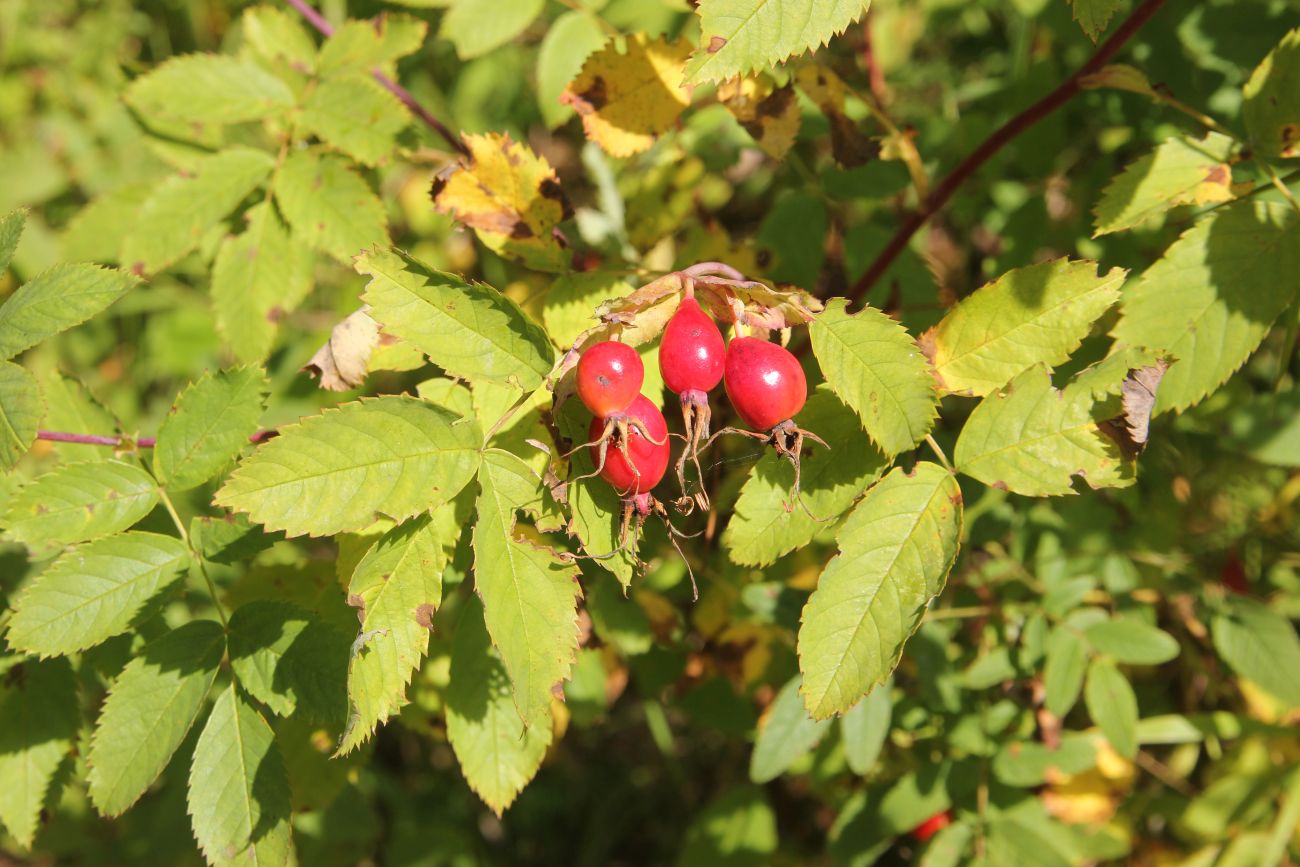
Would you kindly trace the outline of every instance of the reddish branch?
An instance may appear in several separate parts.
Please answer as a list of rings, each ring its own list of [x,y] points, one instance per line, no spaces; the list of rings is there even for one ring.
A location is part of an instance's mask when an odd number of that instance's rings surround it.
[[[1131,38],[1164,4],[1167,0],[1143,0],[1117,30],[1101,45],[1087,62],[1054,90],[996,130],[929,193],[916,210],[905,219],[892,238],[851,290],[849,298],[855,301],[861,299],[882,276],[906,247],[913,236],[931,217],[945,205],[959,187],[1008,143],[1029,128],[1055,111],[1082,90],[1081,80],[1105,66]]]
[[[143,437],[134,439],[127,437],[83,434],[49,431],[38,431],[36,439],[57,442],[116,447],[133,444],[137,448],[153,448],[157,442],[155,437]],[[250,442],[256,444],[276,436],[277,432],[273,430],[260,430],[248,438]]]
[[[418,118],[442,137],[452,149],[467,156],[468,151],[464,144],[452,131],[429,112],[415,99],[413,95],[399,84],[377,70],[371,72],[375,80],[392,93]],[[334,28],[321,14],[304,0],[285,0],[293,7],[319,32],[327,38],[334,34]]]

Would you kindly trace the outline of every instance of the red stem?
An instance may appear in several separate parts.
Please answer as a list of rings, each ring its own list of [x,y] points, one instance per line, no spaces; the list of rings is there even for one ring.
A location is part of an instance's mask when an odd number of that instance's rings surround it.
[[[156,443],[156,437],[142,437],[132,440],[127,437],[69,433],[65,432],[45,431],[38,431],[36,438],[40,440],[69,443],[117,447],[130,442],[139,448],[153,448]],[[274,430],[262,430],[256,432],[248,438],[250,442],[256,444],[274,437],[278,432]]]
[[[393,94],[418,118],[442,137],[451,148],[468,157],[468,150],[464,144],[452,131],[436,118],[417,101],[412,94],[396,82],[377,70],[372,70],[371,74],[374,79]],[[334,34],[334,28],[319,12],[304,0],[285,0],[309,23],[319,32],[327,38]]]
[[[884,107],[887,96],[887,86],[873,47],[871,27],[872,11],[869,7],[863,18],[862,28],[863,38],[863,59],[868,74],[869,88],[878,105]]]
[[[1100,70],[1164,4],[1167,0],[1144,0],[1083,66],[1051,92],[996,130],[939,183],[920,204],[919,208],[905,219],[889,242],[850,291],[849,297],[853,302],[861,299],[882,276],[906,247],[915,233],[939,210],[945,205],[959,187],[1008,143],[1023,132],[1061,107],[1081,90],[1081,79]]]

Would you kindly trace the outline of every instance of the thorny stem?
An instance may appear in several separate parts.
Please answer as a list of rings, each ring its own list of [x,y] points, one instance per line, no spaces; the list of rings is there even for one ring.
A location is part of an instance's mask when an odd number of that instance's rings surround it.
[[[159,485],[158,489],[161,502],[171,517],[180,535],[181,539],[194,554],[200,571],[205,581],[208,591],[223,627],[228,629],[228,619],[221,602],[214,583],[209,575],[203,558],[199,552],[195,550],[186,528],[175,507],[163,486]]]
[[[1008,143],[1065,104],[1082,90],[1081,79],[1101,69],[1154,15],[1167,0],[1144,0],[1117,29],[1096,51],[1088,61],[1054,90],[1010,120],[988,137],[930,192],[915,211],[904,220],[895,234],[848,294],[850,301],[859,301],[884,274],[906,247],[917,231],[948,202],[957,189]]]
[[[422,122],[440,135],[452,149],[465,156],[469,155],[468,149],[450,129],[436,118],[415,99],[413,95],[399,84],[378,70],[372,70],[371,74],[374,79],[399,99]],[[334,34],[334,28],[321,14],[304,0],[285,0],[313,27],[327,38]]]

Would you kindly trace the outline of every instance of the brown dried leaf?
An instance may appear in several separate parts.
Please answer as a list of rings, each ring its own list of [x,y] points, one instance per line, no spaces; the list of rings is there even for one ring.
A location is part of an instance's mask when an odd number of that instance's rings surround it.
[[[801,125],[801,110],[792,84],[778,87],[770,76],[762,74],[757,76],[733,79],[718,87],[718,98],[767,155],[777,160],[782,159],[793,145]]]
[[[796,82],[801,90],[813,101],[828,119],[830,126],[832,155],[839,164],[847,168],[858,167],[881,155],[880,145],[862,133],[857,123],[846,115],[845,102],[848,89],[844,83],[833,71],[819,64],[810,64],[800,69],[796,77]]]

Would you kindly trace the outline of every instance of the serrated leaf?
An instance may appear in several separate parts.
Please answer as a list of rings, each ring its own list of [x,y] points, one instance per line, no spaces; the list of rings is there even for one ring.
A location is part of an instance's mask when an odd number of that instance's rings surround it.
[[[76,681],[67,659],[27,660],[9,671],[6,686],[0,690],[0,781],[0,821],[21,848],[30,850],[40,824],[40,816],[50,784],[76,739],[81,720]]]
[[[581,117],[587,138],[615,157],[626,157],[648,149],[659,135],[671,129],[690,101],[690,91],[681,85],[681,70],[692,48],[684,38],[670,42],[664,37],[651,41],[644,33],[625,37],[623,49],[614,40],[586,59],[579,73],[566,87],[560,98],[562,103],[572,106]]]
[[[755,786],[741,785],[728,788],[695,816],[686,832],[676,867],[749,867],[771,863],[778,846],[777,818],[762,789]]]
[[[1287,619],[1256,600],[1236,596],[1227,598],[1223,611],[1215,616],[1211,623],[1211,633],[1215,648],[1223,659],[1237,674],[1250,680],[1292,708],[1300,707],[1300,682],[1295,675],[1300,669],[1300,641],[1293,626]]]
[[[27,213],[25,209],[16,209],[0,217],[0,274],[4,273],[8,268],[23,232],[25,226]]]
[[[1065,361],[1088,334],[1094,321],[1117,300],[1127,272],[1118,268],[1098,277],[1095,261],[1059,259],[1012,270],[967,297],[919,341],[935,367],[943,392],[984,396],[1010,381],[1019,373],[1040,363],[1052,367]]]
[[[539,270],[560,271],[568,267],[568,257],[553,231],[557,225],[571,214],[553,167],[525,145],[514,141],[506,134],[489,133],[484,135],[463,135],[470,157],[435,177],[431,193],[437,210],[474,229],[479,238],[489,249]]]
[[[84,650],[126,630],[144,605],[185,574],[192,558],[187,547],[174,537],[136,531],[100,539],[69,550],[32,581],[17,598],[6,636],[12,648],[45,656],[66,654]]]
[[[7,504],[2,521],[6,534],[38,551],[89,540],[125,530],[145,517],[159,501],[157,485],[149,475],[139,468],[117,461],[103,461],[67,464],[39,477],[14,494]]]
[[[121,671],[109,692],[92,737],[88,760],[88,782],[91,801],[102,815],[113,817],[125,812],[158,777],[197,718],[218,671],[225,646],[225,637],[220,625],[211,621],[194,621],[169,632],[149,644]]]
[[[369,70],[375,67],[383,66],[420,49],[424,42],[428,27],[426,23],[410,15],[385,13],[372,20],[346,20],[321,47],[318,68],[323,76]]]
[[[598,306],[609,300],[625,296],[632,291],[632,287],[622,275],[597,271],[593,272],[576,272],[557,276],[542,301],[542,318],[547,332],[557,346],[568,348],[585,332],[599,323],[594,311]]]
[[[1052,713],[1062,718],[1074,705],[1082,689],[1088,662],[1087,645],[1078,630],[1068,623],[1062,623],[1055,628],[1048,639],[1043,676],[1045,692],[1045,707]]]
[[[234,682],[219,695],[196,744],[190,768],[187,803],[194,835],[204,856],[210,864],[296,865],[290,824],[291,798],[288,777],[271,729],[259,712],[241,697]]]
[[[871,0],[700,0],[696,8],[701,28],[700,45],[685,68],[686,82],[692,84],[718,81],[766,69],[791,57],[824,46],[833,37],[843,32],[866,12]]]
[[[1177,657],[1180,650],[1177,640],[1166,632],[1139,620],[1128,618],[1104,620],[1088,626],[1084,633],[1088,643],[1099,653],[1107,654],[1119,662],[1134,665],[1159,665]]]
[[[298,306],[311,290],[314,256],[306,245],[291,236],[271,204],[259,203],[246,212],[247,225],[242,233],[224,239],[213,264],[211,288],[217,327],[238,359],[246,363],[260,363],[271,351],[279,321]]]
[[[452,42],[460,59],[471,59],[485,54],[512,41],[528,27],[543,9],[546,0],[516,0],[503,4],[493,0],[452,0],[450,7],[442,19],[438,36]]]
[[[29,348],[95,316],[120,298],[140,281],[136,277],[123,272],[88,264],[60,264],[42,272],[11,295],[0,308],[0,359],[10,359]]]
[[[801,678],[797,675],[782,687],[761,722],[749,765],[749,779],[756,783],[766,783],[778,777],[797,761],[815,748],[831,725],[830,719],[811,719],[801,696]]]
[[[313,720],[333,723],[344,717],[346,710],[346,677],[349,641],[345,636],[303,608],[291,603],[267,600],[245,603],[231,614],[228,629],[229,654],[232,671],[243,689],[278,715],[288,716],[298,711]]]
[[[245,38],[254,50],[263,58],[269,61],[282,60],[295,70],[305,73],[313,72],[316,64],[317,48],[311,36],[296,17],[276,6],[263,5],[246,9],[241,19]]]
[[[288,535],[328,535],[365,528],[382,516],[399,522],[450,501],[475,474],[479,461],[477,452],[482,436],[477,424],[419,400],[391,395],[339,406],[280,429],[280,435],[264,443],[236,469],[214,499],[219,506],[246,513],[269,530],[285,530]]]
[[[626,593],[636,573],[638,559],[635,550],[627,549],[619,550],[621,539],[622,505],[620,497],[613,488],[598,477],[575,481],[579,476],[594,472],[594,464],[587,448],[570,457],[570,481],[568,489],[569,509],[571,517],[569,528],[588,555],[598,558],[590,561],[591,565],[613,574]]]
[[[493,449],[485,453],[479,473],[480,494],[477,505],[478,520],[473,529],[474,579],[476,592],[483,601],[487,629],[500,654],[514,688],[514,699],[519,715],[529,727],[549,725],[552,690],[568,676],[576,657],[579,636],[576,606],[580,590],[575,566],[560,561],[550,549],[515,539],[516,510],[533,508],[542,501],[544,486],[523,461],[512,454]]]
[[[887,456],[911,449],[927,435],[937,415],[937,394],[928,363],[907,331],[897,322],[874,308],[865,308],[857,314],[849,315],[846,299],[833,299],[809,327],[812,348],[827,381],[839,397],[858,414],[867,433]]]
[[[962,526],[961,493],[954,476],[937,465],[919,461],[910,475],[898,467],[870,489],[837,533],[839,552],[826,567],[802,614],[798,650],[805,706],[819,720],[846,711],[885,679],[896,667],[907,639],[915,631],[929,602],[940,592],[958,551]]]
[[[574,111],[561,102],[561,96],[566,86],[580,71],[587,58],[603,46],[607,37],[598,17],[586,11],[577,9],[563,13],[547,29],[538,50],[536,72],[539,110],[548,127],[554,129],[570,117]]]
[[[333,391],[346,391],[360,386],[370,371],[373,357],[380,342],[380,326],[370,315],[369,305],[363,305],[332,328],[329,339],[314,354],[302,370],[318,379],[321,388]]]
[[[370,315],[382,325],[385,332],[413,344],[450,375],[476,381],[512,383],[526,391],[537,389],[554,364],[555,352],[544,330],[529,318],[516,303],[488,285],[475,283],[435,270],[401,251],[389,250],[366,253],[356,261],[356,271],[371,278],[362,297],[370,307]]]
[[[119,433],[119,426],[113,415],[90,394],[82,382],[52,369],[42,377],[40,383],[46,405],[44,424],[56,431],[74,431],[91,435],[114,436]],[[57,443],[54,448],[62,458],[72,461],[103,461],[113,459],[113,451],[97,445],[70,443]]]
[[[383,204],[370,187],[341,157],[309,151],[298,151],[288,157],[277,176],[274,188],[276,199],[296,238],[348,265],[357,254],[372,247],[388,245],[387,217]]]
[[[1287,33],[1253,72],[1243,89],[1242,118],[1256,154],[1265,159],[1300,157],[1300,28]]]
[[[1131,760],[1136,756],[1138,747],[1136,727],[1138,720],[1138,710],[1137,699],[1129,682],[1112,661],[1105,657],[1097,657],[1090,664],[1087,675],[1084,696],[1089,715],[1102,731],[1116,753]]]
[[[154,466],[160,482],[173,491],[189,490],[213,478],[231,462],[247,444],[262,414],[270,383],[261,367],[242,367],[207,373],[179,395],[159,430],[154,452]]]
[[[718,87],[718,98],[764,153],[775,160],[782,160],[793,145],[801,127],[802,111],[792,85],[777,86],[771,76],[764,74],[728,80]]]
[[[1095,237],[1132,228],[1161,215],[1177,206],[1226,202],[1235,198],[1229,161],[1236,143],[1226,136],[1211,132],[1199,141],[1185,137],[1168,139],[1152,151],[1126,166],[1106,187],[1095,209]]]
[[[155,116],[191,124],[228,124],[254,120],[289,109],[295,104],[293,94],[287,84],[255,64],[225,55],[194,53],[174,57],[133,81],[127,89],[125,97],[128,103],[147,118]]]
[[[1095,43],[1100,35],[1104,32],[1110,20],[1121,5],[1121,0],[1071,0],[1073,16],[1088,37]]]
[[[90,202],[76,213],[66,226],[63,238],[63,255],[67,260],[107,263],[120,263],[125,238],[132,230],[136,217],[144,203],[154,191],[157,182],[143,181],[119,186]]]
[[[0,469],[9,470],[24,456],[35,441],[38,426],[44,412],[44,408],[39,384],[33,375],[19,365],[6,361],[0,363]]]
[[[500,816],[537,772],[553,736],[549,717],[526,727],[515,705],[510,679],[497,649],[493,647],[484,623],[482,606],[473,600],[466,605],[457,627],[452,650],[449,684],[446,695],[448,736],[467,783]]]
[[[406,689],[426,654],[434,616],[442,597],[442,575],[447,559],[443,544],[429,515],[422,515],[389,531],[366,553],[353,572],[348,587],[348,603],[358,610],[364,643],[355,648],[348,666],[347,695],[351,709],[347,727],[339,745],[338,754],[347,753],[368,739],[378,725],[394,714],[406,703]]]
[[[396,137],[408,125],[410,118],[407,108],[389,91],[365,74],[359,73],[327,79],[320,83],[306,100],[301,119],[304,128],[328,144],[367,165],[376,165],[390,157],[396,146]]]
[[[1058,392],[1052,385],[1050,373],[1040,365],[1020,373],[1002,392],[990,394],[973,410],[958,438],[953,459],[957,470],[988,485],[1028,496],[1053,496],[1073,494],[1072,479],[1078,475],[1093,489],[1128,486],[1134,482],[1132,463],[1125,459],[1117,442],[1101,431],[1093,409],[1099,405],[1089,390],[1072,386]]]
[[[865,699],[855,705],[841,717],[840,724],[847,762],[852,772],[864,776],[873,769],[888,736],[892,721],[892,697],[888,682],[869,692]]]
[[[832,525],[828,523],[850,508],[863,490],[883,473],[889,464],[885,457],[865,440],[853,412],[824,385],[815,390],[798,416],[802,425],[827,441],[829,449],[812,444],[802,459],[799,504],[789,503],[795,474],[792,464],[770,449],[763,454],[742,487],[722,539],[731,561],[744,565],[765,566],[812,541],[815,536]]]
[[[230,213],[247,196],[260,186],[270,174],[275,164],[274,157],[263,151],[237,146],[203,159],[190,175],[176,175],[163,182],[143,204],[123,245],[122,264],[135,272],[155,273],[175,262],[196,248],[204,235]]]
[[[1182,411],[1194,405],[1225,382],[1260,344],[1278,315],[1290,305],[1300,284],[1300,222],[1289,208],[1281,203],[1243,202],[1210,212],[1180,237],[1123,294],[1120,320],[1111,332],[1119,343],[1160,351],[1174,361],[1161,382],[1154,412]]]

